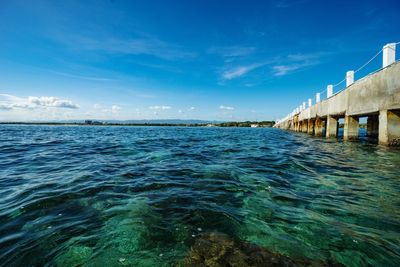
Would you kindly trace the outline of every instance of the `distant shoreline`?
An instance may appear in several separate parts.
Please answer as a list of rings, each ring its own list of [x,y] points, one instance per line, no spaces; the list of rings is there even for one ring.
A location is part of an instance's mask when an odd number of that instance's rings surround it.
[[[261,128],[268,128],[272,127],[275,123],[274,121],[252,122],[248,121],[244,122],[233,122],[211,123],[157,123],[113,123],[107,122],[89,121],[84,122],[0,122],[0,125],[27,125],[50,126],[133,126],[166,126],[175,127],[179,126],[184,127],[238,127]]]

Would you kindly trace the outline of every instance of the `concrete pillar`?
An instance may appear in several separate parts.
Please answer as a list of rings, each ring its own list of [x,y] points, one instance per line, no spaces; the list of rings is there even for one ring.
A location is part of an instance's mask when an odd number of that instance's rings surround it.
[[[379,135],[378,139],[380,144],[392,146],[400,146],[400,110],[392,111],[386,110],[382,110],[384,111],[380,111],[379,118]]]
[[[370,137],[378,137],[379,129],[379,116],[375,115],[369,115],[367,119],[367,136]]]
[[[327,98],[331,97],[333,94],[333,85],[328,85],[327,88]]]
[[[319,103],[320,101],[320,93],[316,93],[316,103]]]
[[[346,140],[353,140],[358,139],[359,131],[359,122],[358,117],[350,116],[346,115],[345,117],[344,128],[343,139]]]
[[[315,121],[314,130],[314,131],[315,136],[319,136],[318,137],[322,136],[323,130],[323,122],[318,116]]]
[[[302,131],[303,133],[307,133],[308,127],[308,121],[307,120],[303,120],[302,123]]]
[[[346,87],[347,87],[353,84],[354,82],[354,71],[347,71],[346,76]]]
[[[312,100],[310,97],[308,100],[308,107],[311,107],[312,105]]]
[[[338,120],[335,118],[331,116],[329,116],[327,117],[326,130],[326,137],[328,138],[333,137],[337,137],[338,127]]]
[[[308,122],[307,133],[311,135],[315,134],[314,133],[314,125],[315,121],[311,119],[309,119]]]
[[[383,48],[383,68],[384,68],[390,65],[395,62],[396,52],[396,44],[394,43],[388,43],[390,44],[386,44]]]

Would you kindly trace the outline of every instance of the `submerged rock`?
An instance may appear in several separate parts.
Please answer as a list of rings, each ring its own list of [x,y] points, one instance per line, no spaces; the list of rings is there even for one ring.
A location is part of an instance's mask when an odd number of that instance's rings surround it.
[[[71,246],[67,251],[67,252],[58,258],[56,260],[56,266],[61,267],[69,267],[80,266],[87,262],[91,257],[92,253],[92,249],[88,247],[84,246]]]
[[[334,266],[342,266],[341,264],[330,262],[314,261],[306,259],[292,259],[286,256],[244,241],[235,240],[227,235],[218,233],[208,233],[206,234],[200,235],[192,246],[188,255],[179,266],[184,267],[192,266],[193,267],[226,267],[236,267],[251,266],[255,267],[284,266],[290,267],[301,266],[311,266],[315,267]]]

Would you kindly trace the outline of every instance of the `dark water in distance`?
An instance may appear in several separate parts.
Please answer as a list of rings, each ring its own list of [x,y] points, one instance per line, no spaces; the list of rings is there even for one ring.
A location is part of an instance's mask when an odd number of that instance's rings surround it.
[[[366,141],[348,142],[311,137],[304,134],[283,131],[275,129],[155,127],[4,126],[0,127],[0,266],[175,266],[187,255],[195,239],[203,233],[218,232],[294,258],[299,257],[325,260],[329,259],[347,266],[400,266],[400,150],[385,148]]]

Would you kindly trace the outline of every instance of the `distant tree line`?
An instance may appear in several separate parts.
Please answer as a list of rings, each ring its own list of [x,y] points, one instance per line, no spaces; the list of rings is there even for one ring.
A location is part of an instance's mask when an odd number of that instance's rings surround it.
[[[271,127],[276,123],[273,121],[259,121],[261,122],[253,121],[245,121],[243,122],[225,122],[217,124],[216,125],[216,126],[225,127],[253,127]]]
[[[208,126],[225,127],[271,127],[276,123],[273,121],[264,121],[256,122],[252,121],[238,122],[209,123],[180,124],[176,123],[118,123],[106,122],[90,120],[86,120],[85,122],[0,122],[0,124],[7,124],[30,125],[51,125],[60,126],[65,125],[98,126],[170,126],[193,127],[204,127]]]

